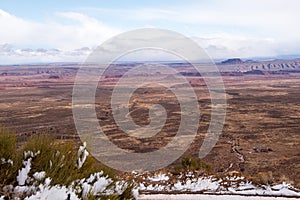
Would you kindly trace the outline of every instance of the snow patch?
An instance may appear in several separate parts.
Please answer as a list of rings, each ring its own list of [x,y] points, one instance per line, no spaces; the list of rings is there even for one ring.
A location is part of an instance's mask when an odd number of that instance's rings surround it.
[[[46,172],[44,171],[40,171],[42,172],[37,172],[33,174],[33,176],[36,180],[40,181],[45,178]]]
[[[168,175],[164,174],[159,174],[154,176],[150,176],[147,174],[134,174],[135,177],[142,177],[141,182],[139,182],[138,187],[139,191],[149,193],[153,192],[155,193],[163,191],[164,192],[168,192],[183,193],[188,192],[194,193],[201,192],[207,194],[220,194],[224,195],[229,194],[240,195],[277,196],[296,197],[300,197],[300,190],[299,190],[288,184],[284,183],[278,185],[270,186],[263,185],[261,186],[256,186],[254,185],[243,177],[233,176],[235,177],[226,177],[219,179],[212,176],[208,177],[197,177],[193,174],[188,172],[188,173],[177,176],[171,179]],[[177,181],[172,183],[172,180],[177,180]]]
[[[26,161],[23,161],[23,164],[25,167],[18,171],[17,181],[19,186],[21,186],[25,185],[25,183],[28,178],[28,173],[30,172],[31,166],[31,162],[32,158],[30,158]]]
[[[41,187],[41,190],[30,196],[25,198],[25,200],[41,200],[39,199],[48,200],[54,200],[52,199],[59,200],[64,200],[68,199],[75,200],[79,200],[78,196],[71,190],[63,186],[62,187],[58,186],[51,187],[47,186],[48,187]]]
[[[148,199],[155,200],[167,200],[165,199],[172,200],[197,200],[201,199],[202,200],[235,200],[275,200],[273,199],[280,200],[287,200],[287,198],[283,197],[261,197],[255,196],[257,197],[252,196],[248,196],[230,195],[218,195],[198,194],[178,194],[174,195],[170,194],[151,194],[149,195],[141,195],[137,198],[140,200],[150,200]],[[288,198],[288,200],[296,200],[299,198]]]
[[[1,164],[6,164],[7,163],[12,165],[13,167],[13,161],[10,159],[6,160],[5,158],[1,158]]]
[[[78,169],[82,168],[83,165],[86,160],[86,159],[89,154],[87,150],[86,149],[86,141],[85,143],[84,141],[83,146],[80,146],[78,152]]]
[[[148,177],[148,180],[153,181],[168,181],[169,179],[169,177],[165,174],[159,174],[157,175],[152,177]]]

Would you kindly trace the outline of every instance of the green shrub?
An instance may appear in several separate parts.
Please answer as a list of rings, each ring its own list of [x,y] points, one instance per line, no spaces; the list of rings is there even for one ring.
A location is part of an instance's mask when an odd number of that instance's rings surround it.
[[[9,130],[5,128],[1,127],[0,128],[0,158],[9,159],[13,159],[15,155],[16,147],[16,135],[13,133],[9,132]]]
[[[9,132],[9,130],[5,128],[1,127],[0,128],[0,187],[10,184],[15,184],[16,182],[16,177],[18,173],[18,171],[22,164],[21,161],[21,155],[16,152],[16,134],[14,133]],[[12,161],[12,163],[7,161]]]
[[[181,164],[183,168],[183,169],[188,170],[195,171],[193,170],[197,171],[202,170],[209,172],[211,169],[210,165],[204,162],[203,162],[201,158],[195,158],[190,156],[186,156],[186,157],[182,159]]]
[[[204,162],[203,162],[201,158],[195,158],[191,156],[186,156],[181,160],[181,164],[175,166],[173,171],[171,172],[175,175],[177,175],[181,173],[181,172],[188,171],[193,171],[201,173],[206,173],[206,174],[210,173],[211,169],[211,166],[208,164]]]
[[[0,196],[4,195],[8,198],[14,198],[12,194],[6,194],[1,191],[3,186],[10,185],[17,186],[17,178],[19,171],[23,166],[22,161],[26,160],[25,156],[26,152],[31,152],[36,155],[32,156],[31,167],[29,174],[30,178],[36,172],[45,171],[47,177],[51,178],[51,185],[63,185],[68,187],[70,184],[84,178],[88,178],[92,174],[102,171],[104,176],[108,176],[114,183],[117,179],[113,170],[103,165],[90,155],[86,159],[82,167],[78,168],[77,164],[78,158],[78,145],[71,141],[57,140],[46,134],[39,134],[28,139],[22,146],[17,144],[17,139],[16,134],[10,132],[4,128],[0,128]],[[101,197],[101,198],[114,199],[133,199],[132,192],[131,192],[134,186],[132,182],[128,182],[128,186],[122,194],[120,195],[115,194]],[[100,197],[91,195],[86,199],[96,199]],[[5,162],[9,159],[13,161],[13,164]]]
[[[259,172],[255,175],[252,178],[253,183],[257,185],[269,185],[273,183],[274,181],[273,175],[272,171],[265,171],[263,172]]]
[[[78,155],[76,146],[74,142],[70,141],[60,141],[56,140],[48,135],[42,134],[33,137],[28,141],[22,151],[32,151],[33,153],[40,152],[32,161],[32,168],[30,172],[33,174],[35,172],[45,171],[48,177],[52,178],[51,184],[54,185],[58,184],[67,186],[76,180],[88,177],[89,175],[100,171],[104,171],[104,175],[109,175],[110,178],[115,179],[113,171],[104,166],[91,156],[89,155],[86,160],[82,168],[78,169],[77,165]]]

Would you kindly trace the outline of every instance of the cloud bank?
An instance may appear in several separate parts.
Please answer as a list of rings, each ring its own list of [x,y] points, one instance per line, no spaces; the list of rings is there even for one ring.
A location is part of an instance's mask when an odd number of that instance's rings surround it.
[[[143,7],[139,9],[135,8],[130,9],[84,8],[75,12],[59,12],[53,13],[50,19],[40,21],[27,19],[16,16],[0,9],[0,56],[1,64],[29,62],[83,62],[90,52],[104,41],[122,32],[137,28],[150,27],[165,28],[180,32],[190,37],[202,46],[213,59],[221,58],[238,57],[244,58],[255,57],[269,57],[287,54],[299,54],[300,30],[298,25],[300,1],[286,0],[288,1],[270,0],[237,1],[233,0],[221,1],[212,0],[207,2],[196,1],[192,4],[170,6],[166,8],[153,8]],[[103,16],[112,20],[105,23],[101,20]],[[117,21],[123,24],[119,26],[112,22]]]

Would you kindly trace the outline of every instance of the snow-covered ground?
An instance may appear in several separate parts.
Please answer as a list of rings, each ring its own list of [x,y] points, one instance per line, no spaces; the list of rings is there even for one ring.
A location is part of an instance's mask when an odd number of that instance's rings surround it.
[[[142,173],[132,172],[135,188],[131,191],[134,197],[141,200],[148,199],[200,199],[204,200],[208,199],[221,200],[225,199],[236,200],[267,200],[274,199],[278,200],[289,199],[300,199],[300,190],[285,182],[275,185],[255,185],[244,177],[235,176],[219,178],[212,176],[206,176],[200,175],[195,172],[186,172],[181,174],[175,175],[168,172],[152,173],[146,172]],[[103,196],[115,194],[121,195],[128,187],[128,183],[124,181],[114,181],[109,177],[104,175],[102,171],[90,175],[89,177],[73,181],[71,185],[67,187],[62,185],[51,185],[51,178],[47,177],[46,171],[31,173],[31,162],[36,156],[40,154],[40,151],[34,152],[28,151],[24,153],[23,167],[18,172],[16,179],[18,184],[17,186],[7,185],[2,188],[3,193],[13,194],[15,199],[37,200],[39,199],[60,200],[71,199],[69,200],[86,199],[89,195],[96,196]],[[86,149],[86,143],[78,149],[78,156],[77,167],[80,168],[84,165],[86,158],[89,154]],[[8,163],[13,166],[13,161],[1,159],[1,163]],[[0,196],[0,200],[5,199],[5,196]]]
[[[68,199],[73,200],[86,199],[89,195],[96,196],[106,196],[116,194],[121,195],[125,191],[128,186],[128,183],[124,181],[114,181],[109,177],[102,172],[102,171],[91,174],[88,178],[79,179],[72,182],[70,186],[67,187],[62,185],[51,185],[51,178],[47,177],[46,171],[36,172],[30,176],[31,166],[31,162],[36,156],[40,154],[40,151],[35,153],[31,151],[25,151],[24,154],[23,167],[18,170],[18,174],[16,178],[18,185],[16,186],[11,185],[7,185],[2,188],[1,194],[10,194],[13,198],[17,200],[21,199],[30,200],[64,200]],[[80,147],[78,151],[78,155],[77,168],[81,168],[84,164],[86,159],[89,154],[86,149],[86,142],[84,145]],[[9,160],[1,159],[2,164],[7,163],[14,164]],[[0,200],[8,199],[8,196],[3,195],[2,197],[0,194]],[[136,189],[131,192],[137,197],[137,191]]]
[[[138,200],[228,200],[226,199],[231,200],[300,200],[297,198],[275,197],[268,197],[250,196],[230,195],[213,195],[193,194],[179,194],[175,195],[163,194],[156,194],[152,195],[140,195],[138,198]]]
[[[153,176],[136,174],[135,176],[141,180],[138,184],[139,191],[143,194],[154,193],[170,194],[187,193],[197,193],[223,195],[242,195],[280,197],[280,196],[289,197],[295,197],[300,198],[300,190],[295,188],[291,185],[284,182],[280,184],[269,186],[271,185],[263,185],[257,186],[243,177],[236,176],[232,177],[217,178],[212,176],[206,177],[198,176],[192,173],[188,173],[174,177],[170,174],[157,174]]]

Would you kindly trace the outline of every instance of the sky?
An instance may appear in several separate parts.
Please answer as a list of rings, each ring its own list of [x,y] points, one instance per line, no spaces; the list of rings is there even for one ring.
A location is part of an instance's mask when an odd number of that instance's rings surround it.
[[[92,50],[108,39],[126,31],[141,28],[158,28],[172,30],[185,35],[198,43],[213,59],[222,59],[234,57],[246,58],[259,57],[275,57],[281,55],[300,55],[300,29],[299,25],[300,13],[300,1],[294,0],[225,0],[188,0],[184,1],[174,0],[156,0],[146,1],[136,0],[116,1],[92,0],[66,0],[62,1],[54,0],[48,1],[28,0],[24,1],[18,0],[0,0],[0,64],[51,62],[83,62]]]

